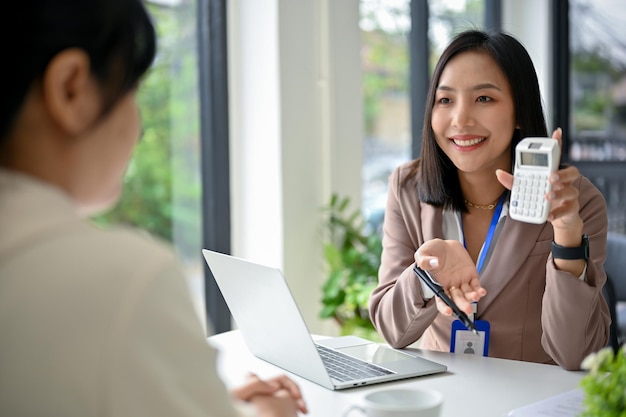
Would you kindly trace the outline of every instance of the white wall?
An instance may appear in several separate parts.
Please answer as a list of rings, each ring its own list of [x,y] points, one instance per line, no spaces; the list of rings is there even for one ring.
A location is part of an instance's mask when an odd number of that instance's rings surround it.
[[[312,333],[329,333],[335,330],[330,322],[317,319],[320,308],[321,287],[324,280],[321,235],[322,207],[328,203],[332,191],[351,196],[354,203],[360,205],[362,153],[361,145],[362,129],[360,58],[360,41],[357,0],[235,0],[229,3],[229,70],[233,225],[233,254],[282,269]]]
[[[257,1],[230,2],[238,7],[231,15],[229,38],[229,74],[231,181],[234,254],[272,265],[281,265],[283,238],[282,210],[281,119],[279,53],[278,48],[278,4],[275,0]]]
[[[516,37],[526,48],[533,61],[539,80],[542,96],[544,101],[543,105],[549,132],[554,128],[550,126],[553,119],[553,113],[552,109],[553,103],[551,89],[552,54],[551,43],[551,1],[539,0],[502,0],[503,17],[502,22],[503,30]]]

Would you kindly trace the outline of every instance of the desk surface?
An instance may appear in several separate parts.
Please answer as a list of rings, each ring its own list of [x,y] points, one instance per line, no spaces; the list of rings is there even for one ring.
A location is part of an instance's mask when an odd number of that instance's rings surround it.
[[[348,406],[359,402],[365,393],[393,386],[436,389],[442,392],[445,398],[441,417],[476,416],[506,416],[510,410],[565,392],[577,387],[584,373],[567,371],[557,366],[532,363],[416,349],[410,349],[411,353],[446,365],[449,369],[445,373],[338,391],[332,391],[287,372],[253,356],[248,350],[238,330],[209,337],[209,342],[219,349],[218,370],[228,387],[233,387],[242,383],[247,372],[252,371],[265,378],[284,373],[293,378],[300,386],[308,406],[310,417],[340,417]]]

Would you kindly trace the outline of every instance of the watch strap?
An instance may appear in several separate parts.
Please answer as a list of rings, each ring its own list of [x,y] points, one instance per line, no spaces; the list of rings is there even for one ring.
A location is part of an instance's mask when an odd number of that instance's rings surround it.
[[[554,259],[576,260],[580,259],[587,260],[589,259],[589,244],[588,237],[586,234],[582,236],[582,242],[580,246],[576,247],[564,247],[559,245],[552,241],[552,254]]]

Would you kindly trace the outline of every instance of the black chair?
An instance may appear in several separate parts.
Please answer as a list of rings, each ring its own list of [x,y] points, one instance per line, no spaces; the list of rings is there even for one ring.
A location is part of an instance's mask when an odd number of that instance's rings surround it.
[[[620,333],[617,321],[617,311],[616,307],[617,303],[614,286],[611,278],[607,273],[607,280],[604,287],[602,291],[608,305],[611,319],[610,332],[609,343],[606,345],[612,347],[614,352],[617,352],[620,346]]]
[[[610,345],[615,349],[626,342],[626,235],[612,232],[607,235],[607,258],[604,265],[605,271],[607,275],[607,282],[603,290],[604,295],[609,305],[612,320]]]

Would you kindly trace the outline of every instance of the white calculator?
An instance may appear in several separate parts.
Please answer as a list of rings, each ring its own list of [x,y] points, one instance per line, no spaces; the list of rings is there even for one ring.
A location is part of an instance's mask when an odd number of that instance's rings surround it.
[[[529,223],[541,224],[546,221],[551,206],[544,196],[550,189],[549,177],[551,173],[557,170],[560,162],[560,147],[558,141],[552,138],[530,137],[520,141],[516,147],[516,154],[514,170],[514,178],[509,207],[509,216],[516,220]]]

